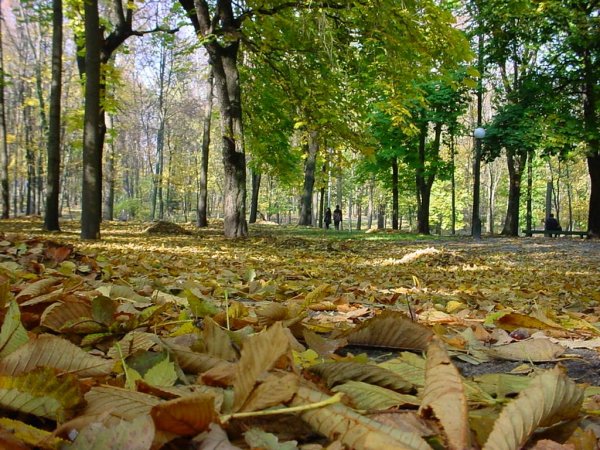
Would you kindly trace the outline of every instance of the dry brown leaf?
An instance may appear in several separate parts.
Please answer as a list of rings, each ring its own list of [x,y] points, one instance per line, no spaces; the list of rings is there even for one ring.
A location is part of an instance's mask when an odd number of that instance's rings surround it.
[[[210,355],[203,353],[194,352],[188,348],[176,345],[169,345],[168,347],[178,364],[184,371],[195,374],[205,372],[211,369],[219,367],[225,370],[228,368],[233,366],[233,364]]]
[[[40,295],[45,294],[52,290],[56,285],[60,284],[62,280],[59,278],[42,278],[38,280],[25,286],[15,297],[20,303]]]
[[[496,421],[483,450],[515,450],[523,447],[535,430],[540,427],[547,427],[555,424],[563,420],[569,420],[577,417],[581,407],[584,392],[558,368],[554,368],[539,375],[532,380],[528,387],[523,390],[516,399],[512,401],[504,408]]]
[[[222,329],[219,325],[209,318],[205,318],[204,325],[203,335],[207,353],[211,355],[226,361],[235,361],[238,357],[237,353],[233,347],[231,340],[226,331]]]
[[[575,446],[571,444],[567,444],[563,445],[551,440],[539,440],[531,450],[575,450]]]
[[[366,364],[350,361],[342,361],[338,362],[329,362],[320,364],[310,367],[310,371],[321,376],[330,388],[337,384],[350,380],[355,381],[361,381],[395,390],[406,392],[412,389],[413,385],[398,374],[390,370],[371,364]]]
[[[269,373],[265,380],[254,389],[243,406],[242,411],[257,411],[288,402],[297,391],[299,383],[299,379],[297,375],[293,373],[276,373]]]
[[[428,347],[426,365],[425,384],[420,412],[422,415],[431,410],[443,427],[448,439],[448,445],[450,449],[465,449],[470,448],[470,435],[467,403],[462,378],[455,366],[451,363],[450,359],[439,338],[434,338]]]
[[[339,440],[348,448],[356,450],[370,449],[377,450],[383,449],[390,450],[396,449],[401,450],[431,450],[430,446],[416,433],[402,431],[360,415],[340,403],[300,413],[301,418],[305,421],[316,431],[332,440]],[[300,386],[297,394],[292,403],[293,406],[306,405],[323,401],[328,398],[325,394],[308,387]]]
[[[501,359],[513,361],[526,361],[537,362],[554,361],[565,352],[565,348],[558,344],[552,342],[548,339],[543,339],[530,339],[511,343],[505,345],[487,348],[486,353],[492,357],[497,359]]]
[[[246,401],[254,387],[260,375],[271,370],[279,359],[289,351],[289,341],[283,330],[281,323],[278,322],[265,331],[247,338],[244,342],[241,352],[241,356],[236,368],[236,376],[233,384],[234,390],[234,402],[233,411],[239,411]]]
[[[110,373],[115,362],[91,355],[65,339],[51,335],[40,335],[36,338],[33,338],[27,343],[0,361],[0,373],[5,373],[11,375],[18,375],[32,370],[38,367],[51,367],[66,373],[74,373],[81,377],[89,377],[106,375]]]
[[[76,299],[63,302],[57,302],[49,306],[44,312],[41,317],[41,325],[58,333],[62,331],[67,326],[72,330],[76,332],[79,324],[83,325],[82,328],[91,323],[96,324],[92,319],[92,308],[90,302],[79,299]],[[98,323],[97,328],[102,328]]]
[[[219,415],[215,409],[214,398],[211,394],[200,393],[160,403],[152,407],[150,413],[157,428],[167,432],[183,436],[193,436],[208,429],[209,425],[214,422],[218,422]]]
[[[101,386],[97,387],[93,387],[85,396],[87,403],[85,414],[104,414],[109,410],[113,416],[130,421],[139,415],[148,414],[151,408],[161,402],[159,399],[151,395],[110,386]]]
[[[343,347],[348,344],[346,339],[328,339],[321,336],[307,329],[303,329],[303,336],[308,347],[315,351],[322,356],[329,356],[335,352],[339,348]]]
[[[419,324],[414,322],[401,313],[396,311],[387,311],[364,322],[344,335],[350,345],[357,345],[412,350],[425,350],[432,335],[431,330]]]

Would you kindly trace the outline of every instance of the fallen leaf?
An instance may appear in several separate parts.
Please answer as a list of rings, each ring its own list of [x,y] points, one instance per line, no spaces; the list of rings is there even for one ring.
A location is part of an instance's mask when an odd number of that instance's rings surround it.
[[[577,386],[558,368],[554,368],[539,375],[533,379],[529,386],[522,391],[516,399],[507,404],[496,421],[494,427],[487,440],[483,450],[506,450],[522,448],[537,428],[551,426],[563,420],[573,419],[577,417],[583,400],[583,390]]]
[[[427,353],[425,377],[425,384],[422,401],[419,411],[423,415],[431,411],[440,422],[448,439],[448,448],[453,449],[463,449],[470,448],[470,432],[467,415],[468,409],[462,378],[455,366],[451,363],[450,359],[439,338],[434,338],[428,348]]]

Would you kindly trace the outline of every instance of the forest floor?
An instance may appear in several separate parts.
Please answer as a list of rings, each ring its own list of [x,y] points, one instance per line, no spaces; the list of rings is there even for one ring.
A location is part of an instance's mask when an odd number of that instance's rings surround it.
[[[6,249],[28,239],[48,239],[60,245],[73,246],[74,270],[88,280],[126,286],[137,296],[165,295],[178,296],[191,292],[200,298],[214,302],[217,312],[232,308],[239,312],[238,317],[228,311],[227,327],[237,328],[254,322],[244,319],[271,302],[286,305],[283,318],[292,321],[295,304],[303,304],[303,324],[322,335],[350,329],[385,311],[398,311],[431,329],[442,338],[453,361],[465,377],[476,377],[484,373],[532,374],[560,363],[575,382],[600,387],[600,241],[575,238],[512,238],[486,237],[478,241],[464,237],[427,237],[395,232],[354,233],[267,224],[251,225],[248,239],[230,240],[221,236],[221,223],[215,222],[207,229],[197,229],[191,224],[184,225],[185,234],[147,233],[148,224],[112,222],[103,224],[101,242],[81,241],[78,236],[78,223],[64,222],[61,233],[41,232],[41,220],[28,218],[0,222]],[[380,343],[354,343],[337,351],[342,355],[364,353],[372,360],[379,362],[396,357],[399,350]],[[497,353],[496,346],[525,343],[525,348]],[[25,285],[17,283],[11,290],[17,294]],[[539,346],[540,341],[552,343],[552,347]]]

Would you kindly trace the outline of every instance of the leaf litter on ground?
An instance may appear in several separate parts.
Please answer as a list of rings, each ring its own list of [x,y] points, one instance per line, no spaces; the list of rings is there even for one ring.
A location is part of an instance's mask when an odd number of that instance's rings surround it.
[[[347,235],[273,227],[256,227],[251,238],[237,242],[221,238],[215,229],[196,230],[191,227],[162,227],[174,234],[147,234],[142,224],[109,224],[102,242],[79,242],[71,230],[49,236],[37,231],[40,224],[22,220],[3,222],[0,242],[0,379],[0,447],[64,449],[153,448],[457,448],[595,448],[599,442],[600,387],[597,339],[600,332],[599,243],[566,239],[494,239],[477,242],[466,239],[413,240],[401,235],[383,242],[374,234]]]

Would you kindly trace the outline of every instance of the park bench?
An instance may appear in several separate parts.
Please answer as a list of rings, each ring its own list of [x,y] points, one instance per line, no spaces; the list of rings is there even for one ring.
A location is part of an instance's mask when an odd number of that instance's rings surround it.
[[[550,231],[542,230],[521,230],[526,236],[530,237],[535,234],[542,234],[550,236],[562,235],[567,236],[579,236],[583,238],[587,236],[587,231],[574,231],[560,230],[562,231],[554,230]]]

